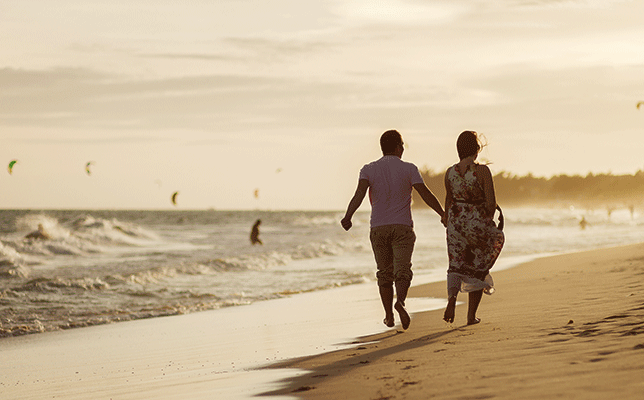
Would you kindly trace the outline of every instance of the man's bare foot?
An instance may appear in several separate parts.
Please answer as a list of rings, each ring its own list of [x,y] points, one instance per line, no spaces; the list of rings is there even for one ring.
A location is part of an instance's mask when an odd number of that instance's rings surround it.
[[[394,315],[392,314],[390,315],[385,317],[383,321],[384,324],[388,327],[393,327],[395,326]]]
[[[468,320],[467,325],[472,325],[477,324],[481,322],[480,318],[475,318],[471,320]]]
[[[448,299],[448,304],[445,310],[443,320],[449,323],[453,323],[454,322],[455,312],[456,301],[456,297],[452,297]]]
[[[404,330],[408,329],[408,328],[410,324],[410,317],[405,308],[400,302],[396,302],[394,306],[394,307],[399,314],[401,321],[402,326]]]

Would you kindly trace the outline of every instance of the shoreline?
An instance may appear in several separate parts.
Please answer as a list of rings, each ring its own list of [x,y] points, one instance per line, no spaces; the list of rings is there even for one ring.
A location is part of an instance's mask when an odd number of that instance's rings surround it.
[[[0,339],[0,390],[10,398],[35,399],[54,396],[67,399],[100,398],[138,399],[142,398],[183,399],[187,390],[193,398],[251,399],[261,394],[272,399],[315,398],[389,399],[402,398],[461,398],[475,395],[460,388],[450,388],[450,373],[480,386],[491,397],[516,398],[496,390],[523,390],[505,376],[544,383],[543,376],[536,380],[530,367],[548,370],[551,363],[535,362],[550,345],[588,346],[578,341],[585,339],[599,340],[595,330],[605,318],[616,329],[632,328],[628,346],[612,341],[576,365],[596,367],[627,355],[634,368],[628,379],[643,382],[644,362],[631,358],[644,343],[639,328],[644,334],[644,284],[637,282],[638,274],[644,274],[644,243],[539,258],[517,265],[501,262],[499,271],[493,273],[497,289],[493,296],[484,296],[479,312],[482,324],[465,327],[466,295],[460,294],[455,323],[450,327],[441,320],[445,301],[445,280],[412,286],[407,306],[413,320],[410,329],[403,332],[398,324],[393,330],[382,325],[382,310],[373,282],[211,311]],[[640,311],[622,310],[616,278],[629,280],[634,295],[627,298],[630,303],[639,301]],[[543,398],[543,393],[533,389],[520,398]],[[578,271],[598,263],[605,262],[587,276]],[[604,285],[594,288],[593,283],[599,276]],[[558,347],[560,355],[577,355]],[[577,284],[563,290],[571,278]],[[590,292],[594,299],[584,307]],[[516,377],[515,371],[524,371],[525,376]],[[546,310],[548,318],[536,312]],[[582,353],[592,353],[592,346]],[[523,358],[526,365],[516,365]]]
[[[442,321],[442,309],[413,314],[409,330],[394,329],[380,334],[360,337],[358,348],[291,360],[268,367],[274,369],[292,368],[305,371],[294,378],[282,380],[284,387],[263,394],[269,398],[275,394],[310,399],[342,398],[361,399],[423,399],[436,397],[443,399],[479,398],[526,399],[559,398],[605,398],[638,399],[644,391],[644,277],[644,243],[543,257],[494,274],[497,291],[493,296],[484,296],[478,314],[483,322],[472,326],[465,326],[467,294],[460,293],[455,323],[450,325]],[[445,291],[444,282],[437,282],[410,288],[410,296],[432,296]]]
[[[288,293],[279,298],[255,301],[250,303],[218,308],[208,308],[200,310],[180,313],[176,311],[170,311],[156,315],[144,315],[139,317],[129,316],[125,317],[115,314],[115,320],[102,320],[98,319],[69,323],[67,327],[58,327],[55,329],[45,329],[41,324],[39,330],[37,326],[31,329],[25,325],[4,329],[0,320],[0,342],[12,338],[58,332],[70,331],[99,326],[111,325],[143,320],[158,318],[175,317],[197,313],[206,312],[214,312],[231,308],[244,307],[249,306],[267,301],[273,301],[282,299],[289,296],[305,295],[311,293],[321,293],[330,290],[335,290],[347,287],[363,285],[376,285],[376,280],[349,284],[330,288],[320,289],[298,292]],[[432,269],[424,269],[426,270],[415,271],[414,281],[431,282],[441,280],[445,280],[444,271]],[[535,257],[539,255],[531,255],[529,256],[518,256],[499,260],[499,269],[511,268]],[[412,282],[413,286],[418,283]]]
[[[176,316],[153,318],[0,339],[0,391],[9,398],[40,399],[45,395],[68,399],[103,398],[141,398],[184,399],[186,386],[198,391],[194,398],[219,398],[247,400],[264,391],[279,387],[278,380],[293,376],[293,371],[271,371],[260,368],[273,362],[354,347],[353,338],[368,332],[377,333],[388,329],[382,324],[381,309],[373,283],[369,282],[260,302],[247,305]],[[410,312],[442,307],[444,303],[441,299],[419,299]],[[338,309],[346,308],[346,304],[354,304],[349,313],[337,313]]]

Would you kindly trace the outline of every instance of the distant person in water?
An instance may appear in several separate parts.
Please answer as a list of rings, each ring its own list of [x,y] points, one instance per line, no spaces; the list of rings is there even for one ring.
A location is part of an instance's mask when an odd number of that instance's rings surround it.
[[[262,245],[263,244],[261,240],[259,238],[259,225],[261,224],[261,220],[257,219],[251,230],[250,239],[252,245],[258,244]]]
[[[585,230],[588,224],[588,223],[584,216],[583,215],[579,223],[580,227],[580,229]]]
[[[345,215],[341,222],[342,227],[348,231],[352,226],[351,219],[361,204],[368,190],[371,205],[370,232],[370,239],[377,266],[377,277],[379,292],[385,313],[384,324],[389,327],[395,326],[393,308],[398,312],[404,330],[410,326],[410,317],[405,308],[405,301],[412,278],[411,260],[416,238],[413,228],[411,208],[412,189],[416,190],[426,204],[442,218],[444,212],[442,206],[425,184],[416,165],[401,160],[404,149],[402,138],[398,131],[390,130],[381,135],[380,144],[383,156],[379,159],[363,166],[360,171],[358,185],[354,195],[349,204]],[[396,301],[394,305],[394,285],[395,283]]]
[[[444,320],[451,324],[454,320],[457,296],[460,291],[469,292],[467,321],[467,325],[477,324],[481,320],[475,316],[484,291],[488,294],[493,293],[493,283],[489,272],[499,255],[504,243],[504,233],[494,224],[493,217],[497,206],[492,175],[488,166],[476,163],[476,159],[482,147],[477,133],[473,131],[463,131],[457,139],[457,150],[460,161],[449,168],[445,174],[446,199],[445,204],[446,211],[443,221],[447,228],[447,239],[449,263],[447,281],[448,304],[444,313]]]
[[[43,240],[50,239],[50,236],[46,233],[42,224],[39,224],[37,230],[32,232],[25,236],[25,239]]]

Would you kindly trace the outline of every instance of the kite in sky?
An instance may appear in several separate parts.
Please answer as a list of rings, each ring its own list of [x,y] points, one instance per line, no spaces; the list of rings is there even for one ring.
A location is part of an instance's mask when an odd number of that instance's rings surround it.
[[[636,109],[640,109],[640,106],[644,104],[644,102],[638,102],[636,107],[638,108]]]
[[[176,206],[177,204],[176,199],[177,201],[177,196],[179,192],[177,191],[176,193],[175,191],[171,197],[172,204]]]
[[[91,176],[91,173],[90,166],[94,164],[94,162],[92,161],[88,161],[85,167],[86,174]]]
[[[18,160],[12,160],[8,165],[8,170],[9,174],[12,174],[12,170],[15,164],[18,163]]]

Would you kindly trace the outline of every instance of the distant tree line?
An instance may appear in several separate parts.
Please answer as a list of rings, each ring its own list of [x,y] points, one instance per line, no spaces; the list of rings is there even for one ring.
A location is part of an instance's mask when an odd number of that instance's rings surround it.
[[[495,189],[498,203],[502,206],[562,206],[567,207],[571,205],[587,208],[607,208],[639,207],[644,206],[644,171],[638,170],[635,174],[629,175],[597,174],[590,173],[586,176],[576,175],[558,175],[547,178],[534,176],[530,174],[519,176],[506,172],[502,172],[494,176]],[[443,204],[445,198],[444,172],[435,172],[430,169],[422,169],[421,174],[426,184]],[[425,207],[424,203],[414,190],[413,203],[415,207]]]

